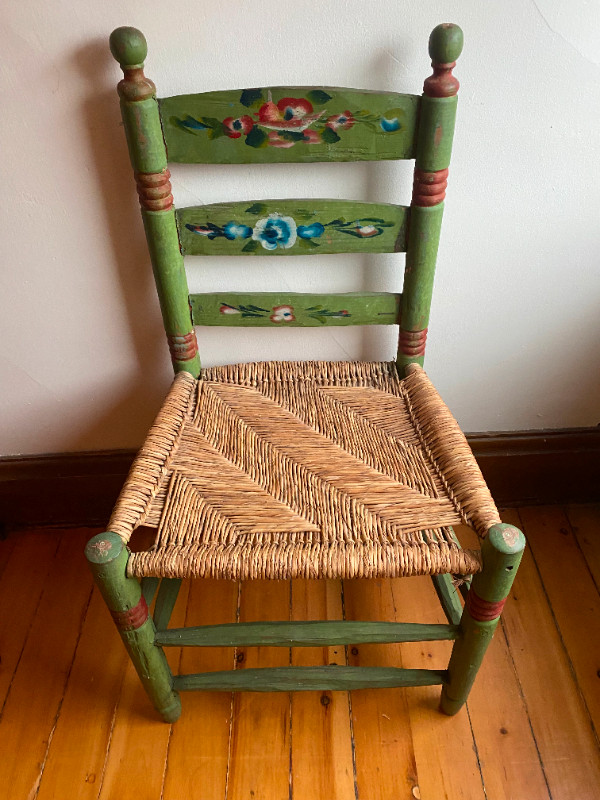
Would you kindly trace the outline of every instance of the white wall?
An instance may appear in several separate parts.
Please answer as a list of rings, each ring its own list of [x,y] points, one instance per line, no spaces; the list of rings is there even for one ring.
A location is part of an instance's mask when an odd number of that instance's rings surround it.
[[[455,71],[462,85],[427,356],[428,372],[467,431],[596,425],[600,420],[600,189],[598,131],[600,120],[600,3],[581,0],[415,2],[404,0],[250,0],[156,2],[143,0],[93,2],[66,0],[7,1],[0,10],[2,201],[0,356],[0,455],[135,446],[152,419],[170,379],[170,365],[154,294],[114,88],[120,73],[106,46],[109,31],[124,23],[142,28],[150,44],[146,70],[163,94],[270,84],[337,85],[419,92],[428,73],[427,41],[430,30],[441,21],[456,21],[465,31],[465,49]],[[319,196],[409,202],[410,164],[174,168],[178,204],[250,198]],[[323,259],[196,259],[190,274],[191,289],[399,290],[402,271],[402,256],[327,256]],[[392,358],[395,348],[393,328],[292,331],[199,329],[204,364],[272,358]]]

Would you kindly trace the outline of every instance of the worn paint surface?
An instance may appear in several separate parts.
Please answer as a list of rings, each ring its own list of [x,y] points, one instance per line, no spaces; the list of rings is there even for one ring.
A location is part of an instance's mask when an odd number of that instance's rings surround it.
[[[170,161],[189,163],[243,163],[369,160],[414,157],[414,142],[420,98],[414,95],[383,93],[328,87],[272,87],[175,96],[159,100],[163,129]]]
[[[401,295],[385,293],[310,294],[282,292],[278,293],[216,293],[192,294],[190,297],[195,325],[254,327],[308,327],[389,324],[397,324]]]
[[[347,201],[346,200],[273,200],[226,203],[179,209],[176,213],[182,252],[186,255],[296,255],[359,252],[376,253],[405,251],[408,210],[405,206]]]

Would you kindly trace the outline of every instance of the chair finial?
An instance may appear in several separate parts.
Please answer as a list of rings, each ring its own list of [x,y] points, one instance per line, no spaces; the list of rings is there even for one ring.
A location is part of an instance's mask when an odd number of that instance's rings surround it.
[[[463,34],[462,30],[458,25],[451,23],[444,23],[435,27],[430,36],[429,41],[429,55],[434,63],[448,64],[457,60],[461,53],[463,48]]]
[[[110,36],[110,49],[113,56],[119,63],[121,67],[124,71],[143,67],[144,61],[147,55],[147,45],[146,40],[142,32],[133,27],[124,26],[114,30]]]
[[[424,87],[424,94],[431,97],[451,97],[457,94],[459,87],[459,82],[452,74],[452,70],[455,65],[456,59],[461,55],[463,44],[463,32],[459,26],[451,23],[443,23],[434,28],[429,39],[429,52],[432,62],[434,74],[425,80]]]

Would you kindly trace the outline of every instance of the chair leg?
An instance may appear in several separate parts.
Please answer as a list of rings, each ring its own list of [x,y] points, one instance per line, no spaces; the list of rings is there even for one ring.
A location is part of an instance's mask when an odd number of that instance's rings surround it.
[[[180,717],[181,705],[179,694],[173,690],[173,677],[162,648],[154,644],[155,628],[138,580],[125,576],[129,552],[127,548],[116,534],[108,532],[93,537],[87,544],[85,553],[94,578],[115,622],[127,650],[145,689],[158,712],[166,722],[174,722]]]
[[[525,546],[525,538],[520,530],[508,524],[500,523],[491,527],[482,545],[483,571],[474,576],[460,623],[461,635],[455,642],[448,669],[448,683],[443,687],[440,709],[448,715],[456,714],[465,702],[485,653],[495,631],[505,600],[511,589]]]

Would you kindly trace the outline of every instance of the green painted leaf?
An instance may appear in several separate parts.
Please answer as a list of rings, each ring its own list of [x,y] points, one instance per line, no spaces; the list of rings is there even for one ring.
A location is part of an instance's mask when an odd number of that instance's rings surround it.
[[[314,89],[310,91],[306,94],[307,99],[314,105],[322,105],[326,103],[333,98],[323,90]]]
[[[266,146],[268,142],[268,137],[266,132],[258,126],[254,126],[251,130],[246,137],[245,143],[251,147],[258,148]]]
[[[318,248],[320,244],[310,239],[297,238],[297,245],[303,249],[307,249]]]
[[[262,89],[246,89],[242,91],[240,99],[240,103],[245,106],[248,107],[252,106],[253,104],[261,101],[264,99]]]
[[[254,252],[259,246],[259,242],[251,239],[246,243],[241,252]]]
[[[334,143],[340,141],[340,136],[332,129],[328,127],[325,127],[322,132],[321,135],[322,140],[327,143]]]
[[[256,214],[256,215],[264,213],[267,211],[267,206],[263,203],[257,202],[249,206],[246,210],[245,208],[245,213]]]
[[[304,132],[288,131],[279,131],[280,138],[285,139],[289,141],[304,141]]]

